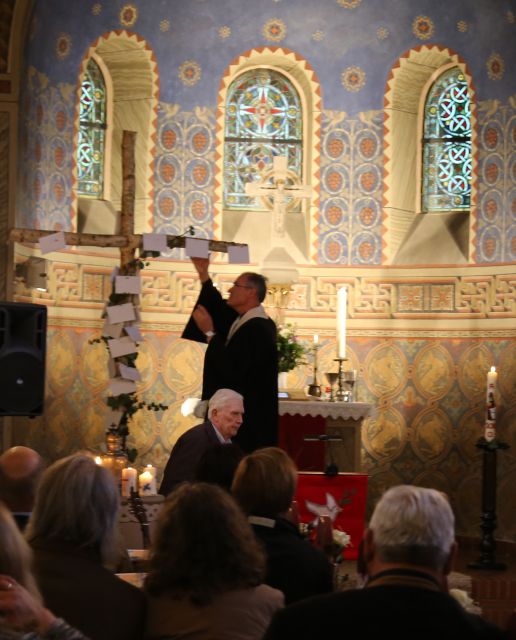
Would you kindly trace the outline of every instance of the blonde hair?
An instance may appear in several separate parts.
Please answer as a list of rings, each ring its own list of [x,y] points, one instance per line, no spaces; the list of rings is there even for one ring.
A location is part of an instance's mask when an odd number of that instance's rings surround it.
[[[14,579],[31,593],[40,603],[42,599],[31,572],[32,556],[31,549],[19,530],[17,525],[9,510],[0,501],[0,574],[8,575]]]

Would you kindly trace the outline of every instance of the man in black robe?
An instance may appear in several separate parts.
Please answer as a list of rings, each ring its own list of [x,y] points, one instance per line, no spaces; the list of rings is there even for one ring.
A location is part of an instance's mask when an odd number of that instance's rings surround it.
[[[276,341],[276,325],[267,315],[262,305],[266,292],[266,279],[259,274],[247,272],[240,275],[229,290],[229,297],[226,302],[213,284],[208,272],[209,260],[205,258],[191,258],[202,284],[200,295],[190,319],[181,337],[208,343],[204,362],[202,399],[207,401],[219,388],[231,388],[244,396],[244,422],[233,440],[247,453],[258,448],[277,445],[278,419],[278,361]]]

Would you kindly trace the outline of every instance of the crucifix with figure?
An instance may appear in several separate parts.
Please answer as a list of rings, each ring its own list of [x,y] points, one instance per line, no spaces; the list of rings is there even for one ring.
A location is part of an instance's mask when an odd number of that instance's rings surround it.
[[[257,181],[246,183],[245,188],[246,195],[264,198],[272,197],[273,201],[273,215],[271,229],[271,239],[273,243],[282,244],[285,236],[285,227],[288,198],[303,199],[310,199],[312,194],[312,190],[310,186],[299,184],[287,184],[288,170],[286,156],[274,156],[273,161],[272,181],[270,181],[270,177]]]

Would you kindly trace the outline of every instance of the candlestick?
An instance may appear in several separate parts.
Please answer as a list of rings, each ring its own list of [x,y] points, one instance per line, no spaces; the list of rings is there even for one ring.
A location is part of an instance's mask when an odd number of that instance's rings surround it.
[[[309,386],[308,391],[308,395],[315,397],[321,397],[321,388],[318,383],[317,376],[317,361],[318,339],[317,333],[314,337],[314,343],[312,348],[314,361],[313,362],[313,368],[314,372],[313,377],[313,382]]]
[[[137,483],[137,470],[131,467],[126,468],[122,469],[121,476],[121,493],[122,497],[130,497],[132,490],[136,491]]]
[[[139,486],[140,494],[143,496],[148,495],[146,496],[156,495],[156,480],[151,471],[145,470],[139,477]]]
[[[338,359],[345,359],[346,355],[346,323],[347,301],[347,287],[343,287],[338,290],[337,299],[338,303],[337,306],[337,330],[338,352]]]
[[[336,395],[336,399],[339,403],[345,401],[349,399],[349,392],[344,391],[344,385],[345,381],[344,378],[343,363],[348,359],[339,357],[340,358],[333,359],[338,362],[338,389]]]

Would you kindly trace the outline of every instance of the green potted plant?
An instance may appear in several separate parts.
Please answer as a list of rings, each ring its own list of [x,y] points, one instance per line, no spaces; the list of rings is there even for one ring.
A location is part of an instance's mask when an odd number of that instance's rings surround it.
[[[277,329],[277,343],[278,359],[279,387],[285,387],[286,381],[286,373],[294,369],[299,365],[305,362],[306,349],[298,339],[295,333],[295,327],[291,324],[279,325]]]

